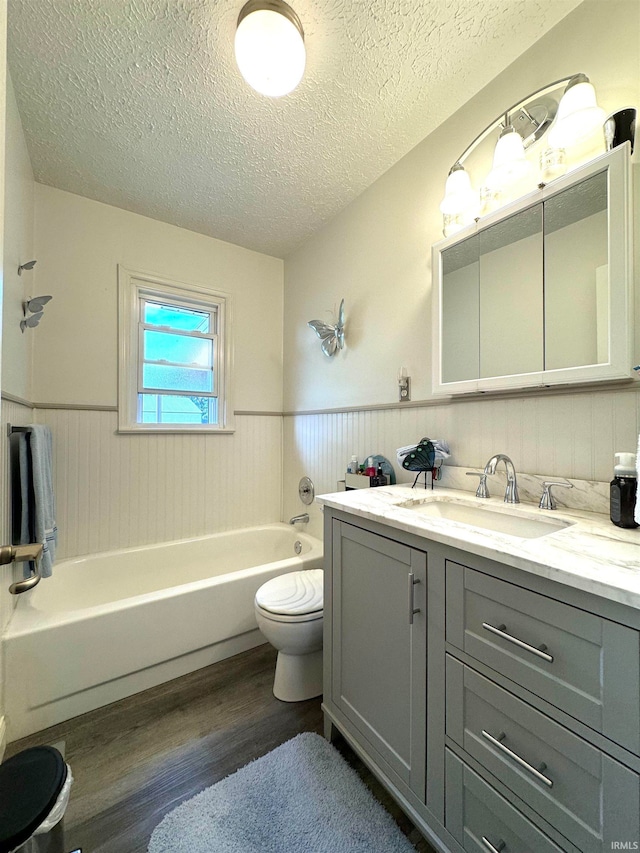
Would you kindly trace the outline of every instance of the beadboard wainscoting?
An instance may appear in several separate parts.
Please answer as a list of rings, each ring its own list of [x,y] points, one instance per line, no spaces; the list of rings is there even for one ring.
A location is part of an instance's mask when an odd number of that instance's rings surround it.
[[[37,409],[37,422],[51,426],[54,444],[54,476],[59,532],[58,557],[67,557],[191,537],[233,529],[280,521],[282,504],[282,417],[263,415],[237,415],[234,435],[117,435],[117,412],[109,411],[54,409]]]
[[[365,454],[384,454],[393,465],[399,482],[411,482],[414,476],[398,469],[395,450],[426,436],[447,439],[453,452],[449,465],[480,469],[495,452],[507,453],[513,460],[518,472],[606,483],[613,475],[614,451],[636,451],[640,423],[640,390],[635,385],[625,389],[589,391],[532,393],[525,396],[505,398],[478,398],[415,407],[309,414],[287,414],[284,420],[284,516],[302,511],[296,488],[299,478],[305,475],[313,479],[317,495],[335,491],[352,453],[362,461]],[[322,536],[321,513],[315,504],[311,509],[310,534]],[[469,478],[469,490],[476,489],[477,480]]]

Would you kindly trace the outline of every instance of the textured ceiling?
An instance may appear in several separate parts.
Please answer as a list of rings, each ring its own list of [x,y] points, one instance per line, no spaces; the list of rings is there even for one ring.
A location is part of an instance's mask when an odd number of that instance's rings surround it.
[[[570,0],[290,0],[304,24],[307,49],[307,70],[301,86],[289,96],[272,101],[250,90],[236,70],[233,54],[234,25],[244,0],[9,0],[9,65],[37,181],[282,258],[338,212],[581,1]]]

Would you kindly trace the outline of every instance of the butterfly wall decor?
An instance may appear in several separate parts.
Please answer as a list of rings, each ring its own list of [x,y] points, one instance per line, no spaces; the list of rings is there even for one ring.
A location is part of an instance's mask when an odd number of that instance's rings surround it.
[[[312,320],[307,323],[315,332],[322,342],[321,347],[324,354],[328,357],[332,357],[339,349],[343,349],[345,341],[344,322],[344,299],[342,299],[338,314],[338,322],[334,325],[326,324],[319,320]]]

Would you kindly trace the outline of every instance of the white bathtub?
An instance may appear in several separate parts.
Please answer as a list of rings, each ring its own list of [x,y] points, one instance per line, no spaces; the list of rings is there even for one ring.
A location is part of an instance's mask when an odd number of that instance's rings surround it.
[[[13,740],[256,646],[265,641],[256,626],[252,601],[258,588],[266,581],[288,571],[322,567],[322,543],[286,524],[274,524],[193,539],[98,554],[56,563],[53,576],[19,597],[3,640],[9,737]],[[294,554],[296,540],[303,544],[300,555]]]

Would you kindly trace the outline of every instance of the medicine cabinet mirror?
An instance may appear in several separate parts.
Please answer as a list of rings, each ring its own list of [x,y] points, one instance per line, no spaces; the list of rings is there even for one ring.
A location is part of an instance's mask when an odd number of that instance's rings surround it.
[[[434,393],[450,395],[478,391],[620,379],[630,377],[632,353],[632,285],[629,145],[623,145],[487,217],[433,247]]]

